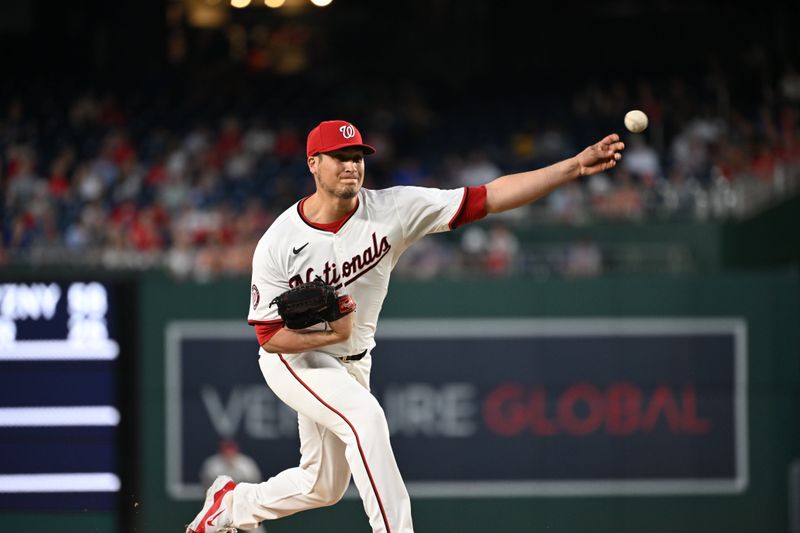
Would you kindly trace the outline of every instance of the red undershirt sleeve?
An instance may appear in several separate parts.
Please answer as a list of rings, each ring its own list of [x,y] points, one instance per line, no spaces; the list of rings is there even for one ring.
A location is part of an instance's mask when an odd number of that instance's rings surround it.
[[[486,187],[482,185],[475,187],[467,187],[465,192],[466,198],[460,211],[451,224],[451,230],[468,223],[482,219],[487,215],[486,204]]]
[[[253,324],[255,328],[255,332],[260,346],[262,346],[272,338],[284,325],[282,321],[279,321],[274,323],[260,324]]]

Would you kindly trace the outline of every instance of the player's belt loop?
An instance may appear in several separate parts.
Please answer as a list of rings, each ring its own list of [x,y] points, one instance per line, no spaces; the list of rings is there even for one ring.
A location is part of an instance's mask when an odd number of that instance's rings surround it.
[[[367,351],[367,349],[365,349],[365,350],[357,354],[344,356],[337,358],[342,362],[347,362],[356,361],[361,359],[366,355]]]

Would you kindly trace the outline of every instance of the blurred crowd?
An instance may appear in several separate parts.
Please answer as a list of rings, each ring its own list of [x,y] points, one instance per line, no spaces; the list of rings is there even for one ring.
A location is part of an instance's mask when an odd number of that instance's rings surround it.
[[[581,86],[564,96],[563,107],[540,101],[491,101],[452,113],[437,106],[434,98],[413,87],[373,91],[381,97],[364,98],[356,117],[298,115],[273,104],[255,109],[231,108],[212,113],[200,102],[166,102],[88,91],[60,99],[54,95],[8,94],[0,111],[0,192],[3,206],[0,264],[73,264],[115,269],[164,268],[177,277],[201,280],[249,274],[253,248],[277,214],[314,189],[304,157],[305,133],[320,119],[351,118],[378,152],[368,159],[366,187],[417,185],[446,188],[482,184],[502,174],[536,168],[570,156],[607,133],[617,131],[628,144],[621,165],[612,171],[570,184],[533,206],[462,229],[455,237],[427,239],[398,266],[401,274],[426,278],[448,272],[506,275],[526,270],[525,246],[515,234],[515,229],[530,223],[582,225],[599,221],[639,221],[654,218],[700,220],[739,216],[792,189],[800,158],[800,74],[788,67],[753,98],[739,102],[733,85],[713,72],[695,84],[676,78],[659,85],[610,83]],[[565,275],[593,275],[603,270],[602,250],[583,239],[559,251],[558,269]],[[647,132],[635,135],[621,131],[626,110],[639,107],[651,118]]]

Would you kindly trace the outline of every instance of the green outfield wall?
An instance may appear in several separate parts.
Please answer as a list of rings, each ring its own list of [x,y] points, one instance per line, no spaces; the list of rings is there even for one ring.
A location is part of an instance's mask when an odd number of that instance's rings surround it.
[[[743,320],[747,327],[747,488],[735,494],[571,496],[415,498],[413,502],[416,530],[422,532],[577,532],[784,533],[790,530],[788,474],[789,463],[800,456],[800,284],[796,270],[771,271],[689,276],[632,276],[586,280],[536,282],[520,280],[410,282],[394,280],[383,311],[383,319],[433,318],[679,318],[683,319],[734,318]],[[129,327],[139,332],[136,350],[138,356],[125,381],[136,386],[128,391],[138,408],[135,435],[136,452],[125,458],[124,470],[134,478],[124,485],[119,517],[102,513],[80,512],[45,513],[3,512],[3,531],[117,532],[159,533],[179,530],[198,510],[199,501],[173,499],[166,487],[166,438],[165,329],[171,321],[244,321],[249,303],[249,279],[237,279],[205,284],[177,282],[161,275],[139,276],[138,302],[130,302],[137,315],[129,318]],[[369,531],[359,500],[347,499],[333,507],[303,513],[268,524],[270,533],[297,531]],[[489,356],[462,361],[479,371],[493,361]],[[219,353],[220,365],[231,355]],[[419,367],[420,380],[425,378],[425,367]],[[41,277],[45,273],[31,272],[30,276]]]
[[[721,244],[723,251],[721,259],[727,268],[738,267],[756,268],[773,267],[777,265],[800,264],[800,234],[796,230],[800,225],[800,194],[769,209],[757,216],[742,221],[729,223],[724,226]]]
[[[484,281],[479,283],[447,282],[426,283],[394,282],[384,309],[383,318],[486,317],[680,317],[684,318],[739,317],[747,323],[748,484],[743,493],[730,495],[530,497],[420,498],[413,500],[416,530],[423,532],[583,532],[782,533],[788,530],[787,472],[790,461],[800,456],[800,292],[796,271],[671,278],[652,277],[535,283],[525,280]],[[179,283],[153,276],[142,283],[140,295],[141,357],[139,363],[140,393],[140,484],[136,510],[126,531],[151,532],[178,531],[197,511],[199,502],[174,501],[165,490],[165,384],[164,368],[165,324],[177,320],[245,320],[249,295],[247,279],[208,284]],[[334,507],[303,513],[269,524],[269,532],[310,531],[369,531],[359,500],[344,500]],[[464,365],[485,365],[485,361],[463,361]],[[227,354],[219,353],[220,366],[225,364]]]

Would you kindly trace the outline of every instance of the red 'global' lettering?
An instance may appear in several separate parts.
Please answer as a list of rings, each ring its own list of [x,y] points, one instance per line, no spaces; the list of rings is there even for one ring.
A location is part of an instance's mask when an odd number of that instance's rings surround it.
[[[576,384],[565,390],[557,404],[557,419],[564,428],[566,432],[575,435],[586,435],[597,431],[604,421],[605,415],[604,395],[595,387],[588,384]],[[586,416],[579,416],[575,408],[580,404],[584,404],[589,407]]]
[[[495,433],[505,436],[513,436],[519,434],[523,429],[527,422],[526,408],[524,404],[525,391],[520,385],[508,384],[497,388],[485,399],[483,412],[486,425]]]
[[[660,385],[648,391],[633,383],[619,382],[602,389],[589,383],[576,383],[566,388],[553,398],[549,396],[545,387],[528,389],[518,384],[509,383],[498,386],[486,396],[483,406],[483,417],[487,428],[497,435],[512,437],[527,431],[539,436],[568,435],[583,436],[603,431],[610,435],[628,435],[636,433],[650,433],[664,427],[674,434],[698,434],[709,433],[712,420],[699,416],[695,386],[688,384],[680,387],[665,385]]]
[[[607,423],[607,430],[609,434],[616,435],[626,435],[636,432],[639,428],[641,419],[642,391],[637,387],[628,383],[617,383],[610,386],[607,391],[608,404]]]

